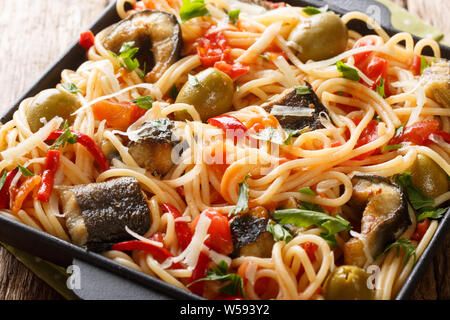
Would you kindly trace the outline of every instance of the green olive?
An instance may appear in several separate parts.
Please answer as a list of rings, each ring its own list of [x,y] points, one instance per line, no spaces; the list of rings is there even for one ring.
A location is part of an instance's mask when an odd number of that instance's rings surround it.
[[[362,269],[355,266],[345,265],[336,268],[328,277],[323,287],[325,299],[332,300],[370,300],[374,298],[373,291],[369,289],[367,284],[368,274]]]
[[[77,110],[81,105],[76,96],[68,92],[56,89],[49,89],[41,92],[37,95],[34,98],[31,102],[26,111],[26,117],[32,132],[36,132],[44,125],[40,119],[45,118],[48,122],[55,117],[58,116],[65,120],[72,121],[74,116],[70,115]]]
[[[425,195],[431,198],[434,198],[448,191],[449,189],[446,172],[437,164],[433,160],[426,156],[419,153],[415,161],[410,169],[412,177],[412,181],[413,185],[420,189]]]
[[[177,96],[176,103],[184,103],[193,105],[200,115],[203,122],[204,122],[210,118],[223,114],[232,110],[232,100],[234,92],[234,87],[232,79],[226,74],[214,68],[209,68],[188,79]],[[175,113],[175,120],[182,121],[190,118],[186,111],[179,111]]]
[[[339,16],[331,12],[313,15],[310,20],[305,23],[301,23],[290,33],[288,45],[297,52],[297,57],[303,62],[310,60],[318,61],[327,59],[335,56],[345,51],[348,40],[348,32],[346,27]]]

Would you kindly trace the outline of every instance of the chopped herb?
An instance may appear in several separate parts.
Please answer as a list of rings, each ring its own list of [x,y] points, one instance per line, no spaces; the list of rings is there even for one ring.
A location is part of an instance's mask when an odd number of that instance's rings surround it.
[[[306,202],[302,202],[299,208],[304,210],[315,211],[319,212],[324,213],[324,212],[323,208],[319,205],[312,203]]]
[[[295,137],[296,137],[310,130],[310,127],[308,126],[301,129],[295,130],[291,130],[287,129],[285,130],[288,134],[288,136],[284,142],[285,145],[288,145],[292,143],[292,138]]]
[[[357,70],[345,64],[341,61],[336,62],[337,70],[341,73],[342,77],[347,79],[355,81],[359,81],[360,79],[360,77]]]
[[[315,225],[325,230],[326,232],[319,234],[333,247],[337,245],[335,234],[342,231],[347,231],[351,229],[351,226],[349,222],[340,216],[333,217],[321,212],[299,209],[286,209],[284,210],[276,210],[274,213],[274,218],[280,220],[280,223],[285,224],[293,224],[297,227],[302,228],[306,228]]]
[[[142,71],[140,70],[136,71],[136,72],[143,82],[145,82],[145,78],[147,66],[147,62],[145,60],[144,65],[144,67]]]
[[[422,221],[427,218],[434,219],[440,219],[449,209],[449,207],[445,208],[440,208],[432,210],[426,210],[421,213],[417,216],[417,220],[418,222]]]
[[[142,109],[148,110],[152,108],[152,105],[154,101],[152,97],[150,96],[141,96],[134,100],[132,100],[132,102]]]
[[[268,223],[267,226],[267,231],[271,233],[273,237],[276,242],[281,241],[289,242],[293,237],[291,233],[280,224],[274,223]]]
[[[384,80],[381,76],[380,81],[380,82],[376,87],[376,91],[382,98],[386,98],[385,91]]]
[[[261,140],[268,141],[272,142],[276,144],[282,144],[285,142],[284,138],[275,128],[271,127],[267,127],[256,134],[251,134],[250,136],[256,139]]]
[[[310,16],[317,14],[319,14],[323,12],[317,8],[309,6],[306,7],[301,10],[306,14]]]
[[[396,129],[395,137],[398,137],[402,135],[404,130],[404,124],[401,125],[401,126]]]
[[[300,189],[299,188],[298,192],[310,195],[316,196],[316,193],[309,187],[305,187]]]
[[[134,54],[140,49],[136,48],[132,48],[135,46],[135,41],[130,41],[128,42],[124,42],[121,47],[119,51],[120,54],[130,54],[131,50],[135,51],[134,52]]]
[[[234,25],[236,25],[237,22],[239,17],[240,11],[240,9],[238,9],[234,10],[228,11],[228,15],[230,23]]]
[[[421,63],[420,70],[420,74],[422,74],[425,68],[429,67],[430,65],[426,59],[425,57],[421,56]]]
[[[121,47],[119,51],[119,55],[118,55],[111,51],[108,52],[114,57],[122,60],[121,65],[123,67],[127,68],[129,72],[131,72],[138,68],[140,66],[139,62],[137,58],[133,58],[135,54],[139,51],[139,48],[133,48],[135,44],[134,40],[129,42],[124,42]]]
[[[22,174],[23,175],[27,177],[31,177],[35,175],[35,174],[30,171],[26,168],[22,166],[19,164],[18,163],[18,167],[20,171]]]
[[[247,183],[247,179],[252,175],[248,174],[245,177],[243,182],[239,184],[239,195],[237,203],[234,209],[230,211],[229,216],[233,216],[241,212],[246,212],[248,209],[249,191],[249,187]]]
[[[434,200],[423,194],[421,190],[412,184],[412,177],[410,172],[405,172],[394,177],[395,182],[401,186],[407,193],[410,202],[413,208],[416,210],[427,208],[432,208],[434,204]]]
[[[265,56],[267,55],[260,54],[259,56],[263,59],[267,61],[270,61],[269,57]]]
[[[206,7],[206,4],[204,0],[183,0],[182,6],[179,12],[180,17],[183,23],[193,18],[198,17],[209,15],[209,13]]]
[[[81,91],[76,85],[71,82],[67,83],[63,83],[62,86],[65,90],[69,91],[69,92],[74,94],[78,92],[82,92]]]
[[[174,100],[176,100],[177,97],[179,92],[178,89],[175,84],[174,84],[169,91],[169,97]]]
[[[307,86],[297,86],[296,88],[295,86],[296,92],[296,94],[299,95],[304,95],[309,94],[311,93],[309,87]]]
[[[78,136],[70,131],[67,120],[66,120],[63,127],[64,133],[56,139],[50,149],[55,150],[60,149],[58,148],[63,147],[67,144],[74,144],[77,142]]]
[[[415,257],[414,258],[413,263],[414,265],[416,261],[416,248],[408,239],[402,238],[397,241],[393,243],[386,248],[383,253],[384,253],[388,252],[391,248],[396,247],[397,253],[397,257],[399,254],[400,247],[402,247],[405,249],[405,253],[404,266],[408,262],[411,256]]]
[[[381,148],[382,153],[391,151],[392,150],[396,150],[401,148],[403,146],[400,144],[396,144],[392,145],[387,145],[382,147],[382,150]]]
[[[197,77],[193,75],[189,74],[188,75],[188,82],[193,86],[198,86],[200,83]]]
[[[2,189],[6,181],[7,174],[7,170],[4,170],[2,175],[0,179],[0,190]]]
[[[230,282],[221,288],[220,287],[220,292],[230,295],[240,295],[245,298],[243,279],[238,275],[234,273],[228,273],[229,267],[227,263],[222,260],[217,266],[213,266],[207,273],[207,276],[190,283],[186,286],[188,287],[198,282],[203,281],[218,281],[222,283]]]

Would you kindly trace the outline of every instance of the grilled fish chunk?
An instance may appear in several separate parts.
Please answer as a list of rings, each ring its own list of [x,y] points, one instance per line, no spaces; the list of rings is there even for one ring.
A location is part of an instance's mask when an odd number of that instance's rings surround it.
[[[150,229],[150,214],[146,197],[142,191],[137,179],[130,177],[122,177],[105,182],[74,186],[61,186],[57,188],[66,218],[66,224],[73,243],[79,246],[84,246],[93,251],[104,251],[113,243],[127,240],[131,238],[125,229],[126,226],[138,234],[144,234]]]
[[[390,244],[397,240],[411,223],[407,208],[407,204],[406,197],[400,186],[383,177],[374,175],[357,175],[352,178],[353,187],[354,186],[352,198],[350,200],[349,205],[356,211],[362,212],[360,237],[351,238],[344,246],[344,256],[345,264],[354,265],[360,267],[364,267],[368,261],[369,263],[378,255]]]
[[[267,226],[269,219],[248,213],[243,215],[237,216],[230,221],[230,228],[232,236],[234,250],[232,256],[252,256],[264,258],[271,257],[272,249],[274,242],[273,236],[267,231]]]
[[[314,92],[310,84],[306,82],[306,85],[309,89],[309,94],[297,94],[296,87],[287,89],[279,95],[275,96],[270,101],[260,106],[277,118],[280,124],[284,129],[293,130],[300,130],[309,127],[310,130],[314,130],[324,128],[319,118],[321,113],[328,114],[327,110]]]
[[[424,85],[425,91],[425,95],[429,98],[434,100],[439,103],[446,108],[450,108],[450,62],[443,59],[439,61],[424,69],[423,73],[420,80]]]
[[[128,146],[130,155],[134,158],[138,165],[144,168],[154,174],[162,176],[166,174],[171,169],[174,164],[172,160],[172,153],[173,147],[180,141],[173,137],[173,133],[174,123],[170,119],[164,118],[144,122],[141,127],[131,134],[129,134],[130,142]]]

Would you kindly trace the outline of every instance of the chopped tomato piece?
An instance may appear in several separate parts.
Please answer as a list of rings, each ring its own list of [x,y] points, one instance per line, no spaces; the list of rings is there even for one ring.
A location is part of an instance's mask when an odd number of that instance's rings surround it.
[[[231,233],[227,217],[223,215],[212,209],[208,209],[202,213],[212,220],[211,221],[208,231],[209,236],[207,240],[205,241],[205,245],[213,250],[226,255],[233,253],[233,245],[232,240]],[[191,230],[194,234],[200,215],[191,223]]]
[[[423,237],[428,229],[429,225],[430,227],[430,222],[428,218],[425,219],[417,224],[416,229],[414,233],[411,237],[412,240],[420,241]]]
[[[301,246],[306,252],[311,262],[314,262],[316,258],[315,257],[315,252],[317,251],[318,247],[316,244],[308,241],[303,243],[302,242]]]
[[[398,137],[392,139],[390,144],[397,144],[403,142],[408,142],[412,143],[416,145],[424,145],[430,135],[436,133],[439,127],[439,122],[436,120],[423,120],[425,121],[416,122],[411,125],[406,127],[402,134]]]
[[[250,68],[249,66],[245,66],[240,63],[238,63],[230,64],[224,61],[219,61],[214,64],[214,67],[219,70],[227,74],[233,80],[234,80],[245,74],[249,72]]]
[[[358,65],[369,56],[372,52],[373,51],[368,51],[359,53],[353,55],[355,63],[355,65]],[[357,48],[366,46],[370,46],[375,45],[375,40],[371,39],[365,39],[361,41],[353,48]]]
[[[376,140],[378,137],[378,122],[375,120],[371,120],[368,124],[367,126],[362,132],[355,146],[355,148],[357,148]],[[355,160],[364,160],[364,159],[378,151],[377,149],[374,149],[358,156],[352,159]],[[356,118],[352,119],[355,124],[358,125],[361,120],[360,118]]]
[[[107,100],[103,100],[94,104],[92,107],[95,119],[101,121],[106,120],[107,125],[111,127],[124,129],[128,127],[136,121],[145,114],[146,110],[138,107],[138,106],[131,102],[114,102]]]
[[[277,2],[277,3],[269,1],[263,1],[274,9],[282,7],[286,7],[286,3],[284,2]]]
[[[86,50],[89,50],[95,43],[95,37],[91,30],[89,30],[80,34],[79,44]]]

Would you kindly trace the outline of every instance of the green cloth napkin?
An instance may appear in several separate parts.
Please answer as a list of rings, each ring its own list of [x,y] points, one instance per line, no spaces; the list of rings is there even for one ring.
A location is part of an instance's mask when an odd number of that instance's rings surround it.
[[[67,288],[66,283],[68,275],[64,269],[53,264],[40,259],[12,247],[3,244],[3,246],[15,256],[20,261],[40,278],[67,299],[78,299],[71,290]],[[388,0],[376,0],[383,4],[391,11],[392,17],[391,23],[396,29],[406,31],[423,38],[432,38],[439,42],[443,38],[444,34],[434,27],[427,24],[420,19],[394,3]]]

